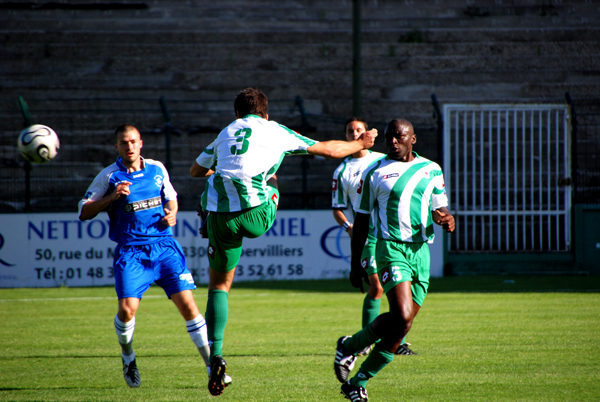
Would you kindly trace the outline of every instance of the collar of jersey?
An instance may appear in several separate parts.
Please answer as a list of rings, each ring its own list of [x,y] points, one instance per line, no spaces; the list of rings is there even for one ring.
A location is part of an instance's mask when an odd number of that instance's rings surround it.
[[[128,168],[123,165],[121,157],[118,157],[116,163],[119,169],[120,170],[128,173]],[[141,162],[141,170],[144,170],[145,168],[145,163],[144,158],[140,156]]]
[[[254,114],[249,114],[245,115],[242,119],[251,118],[249,117],[253,118],[257,118],[262,119],[262,117]]]
[[[416,152],[412,151],[412,155],[413,154],[415,159],[420,158],[420,157]],[[388,160],[393,160],[391,159],[390,159],[388,155],[386,155],[385,159]]]

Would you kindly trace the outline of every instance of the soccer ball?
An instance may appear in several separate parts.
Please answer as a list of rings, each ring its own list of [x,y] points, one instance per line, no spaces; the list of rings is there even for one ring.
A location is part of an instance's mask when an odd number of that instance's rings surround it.
[[[60,143],[57,135],[53,129],[44,125],[32,125],[21,132],[18,138],[18,148],[23,157],[27,160],[33,163],[39,164],[48,162],[56,156],[60,147]]]

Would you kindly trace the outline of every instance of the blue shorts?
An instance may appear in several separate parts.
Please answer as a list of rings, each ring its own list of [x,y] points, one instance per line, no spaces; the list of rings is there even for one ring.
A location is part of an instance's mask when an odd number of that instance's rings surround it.
[[[196,289],[191,272],[187,268],[184,254],[178,242],[174,239],[169,237],[156,243],[142,245],[124,246],[118,245],[115,251],[114,263],[115,289],[119,299],[131,297],[140,299],[153,282],[162,287],[168,297],[184,290],[192,290]]]

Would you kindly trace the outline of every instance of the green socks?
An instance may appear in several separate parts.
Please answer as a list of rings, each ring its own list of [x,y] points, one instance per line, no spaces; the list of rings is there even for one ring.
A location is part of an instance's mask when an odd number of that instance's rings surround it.
[[[368,380],[373,377],[394,359],[394,354],[382,349],[377,345],[376,345],[367,358],[362,364],[356,375],[350,379],[351,385],[366,387]]]
[[[371,325],[367,325],[361,330],[345,341],[343,345],[347,351],[351,353],[355,353],[363,349],[368,346],[373,344],[380,339],[374,332],[371,327]]]
[[[380,311],[381,299],[375,299],[368,294],[364,297],[362,316],[362,326],[363,328],[368,325],[378,316]]]
[[[211,363],[214,356],[218,355],[222,355],[222,348],[224,336],[224,333],[228,318],[228,293],[224,291],[214,289],[208,291],[208,299],[205,317],[207,324],[209,342],[212,342],[211,348],[210,359]]]

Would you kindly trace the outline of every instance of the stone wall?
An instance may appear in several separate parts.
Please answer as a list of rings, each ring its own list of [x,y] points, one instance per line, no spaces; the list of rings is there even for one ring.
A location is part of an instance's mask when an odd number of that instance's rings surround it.
[[[179,130],[173,141],[173,175],[184,209],[192,208],[204,184],[186,177],[193,157],[219,129],[233,119],[232,100],[242,87],[259,86],[274,102],[271,118],[299,129],[299,112],[294,106],[295,96],[302,97],[307,113],[334,118],[330,123],[308,116],[313,129],[308,135],[317,139],[342,138],[341,122],[352,114],[352,1],[336,0],[304,1],[258,0],[253,2],[228,0],[214,1],[66,1],[57,2],[0,3],[0,98],[1,111],[0,176],[4,188],[14,173],[5,166],[21,162],[12,141],[24,123],[15,104],[18,95],[28,101],[35,122],[55,126],[64,146],[52,166],[80,176],[82,183],[66,192],[80,194],[82,185],[94,176],[88,167],[77,173],[77,165],[91,162],[114,128],[125,121],[140,125],[145,130],[146,152],[153,158],[164,159],[164,120],[157,105],[163,95],[174,109],[201,100],[204,109],[214,107],[219,113],[190,113],[173,113],[173,126]],[[600,5],[588,0],[471,1],[441,0],[404,1],[362,0],[362,115],[380,129],[393,117],[407,117],[418,129],[419,141],[417,151],[435,160],[438,156],[431,93],[435,93],[440,103],[490,102],[563,103],[566,90],[576,99],[598,98],[600,86],[599,25]],[[338,162],[313,159],[308,160],[310,207],[328,208],[330,176]],[[282,208],[303,208],[300,195],[302,158],[289,158],[281,167]],[[65,107],[64,99],[98,99],[129,100],[108,108],[101,106],[71,107],[63,114],[50,112],[42,116],[34,106],[39,99],[53,99],[53,109]]]

